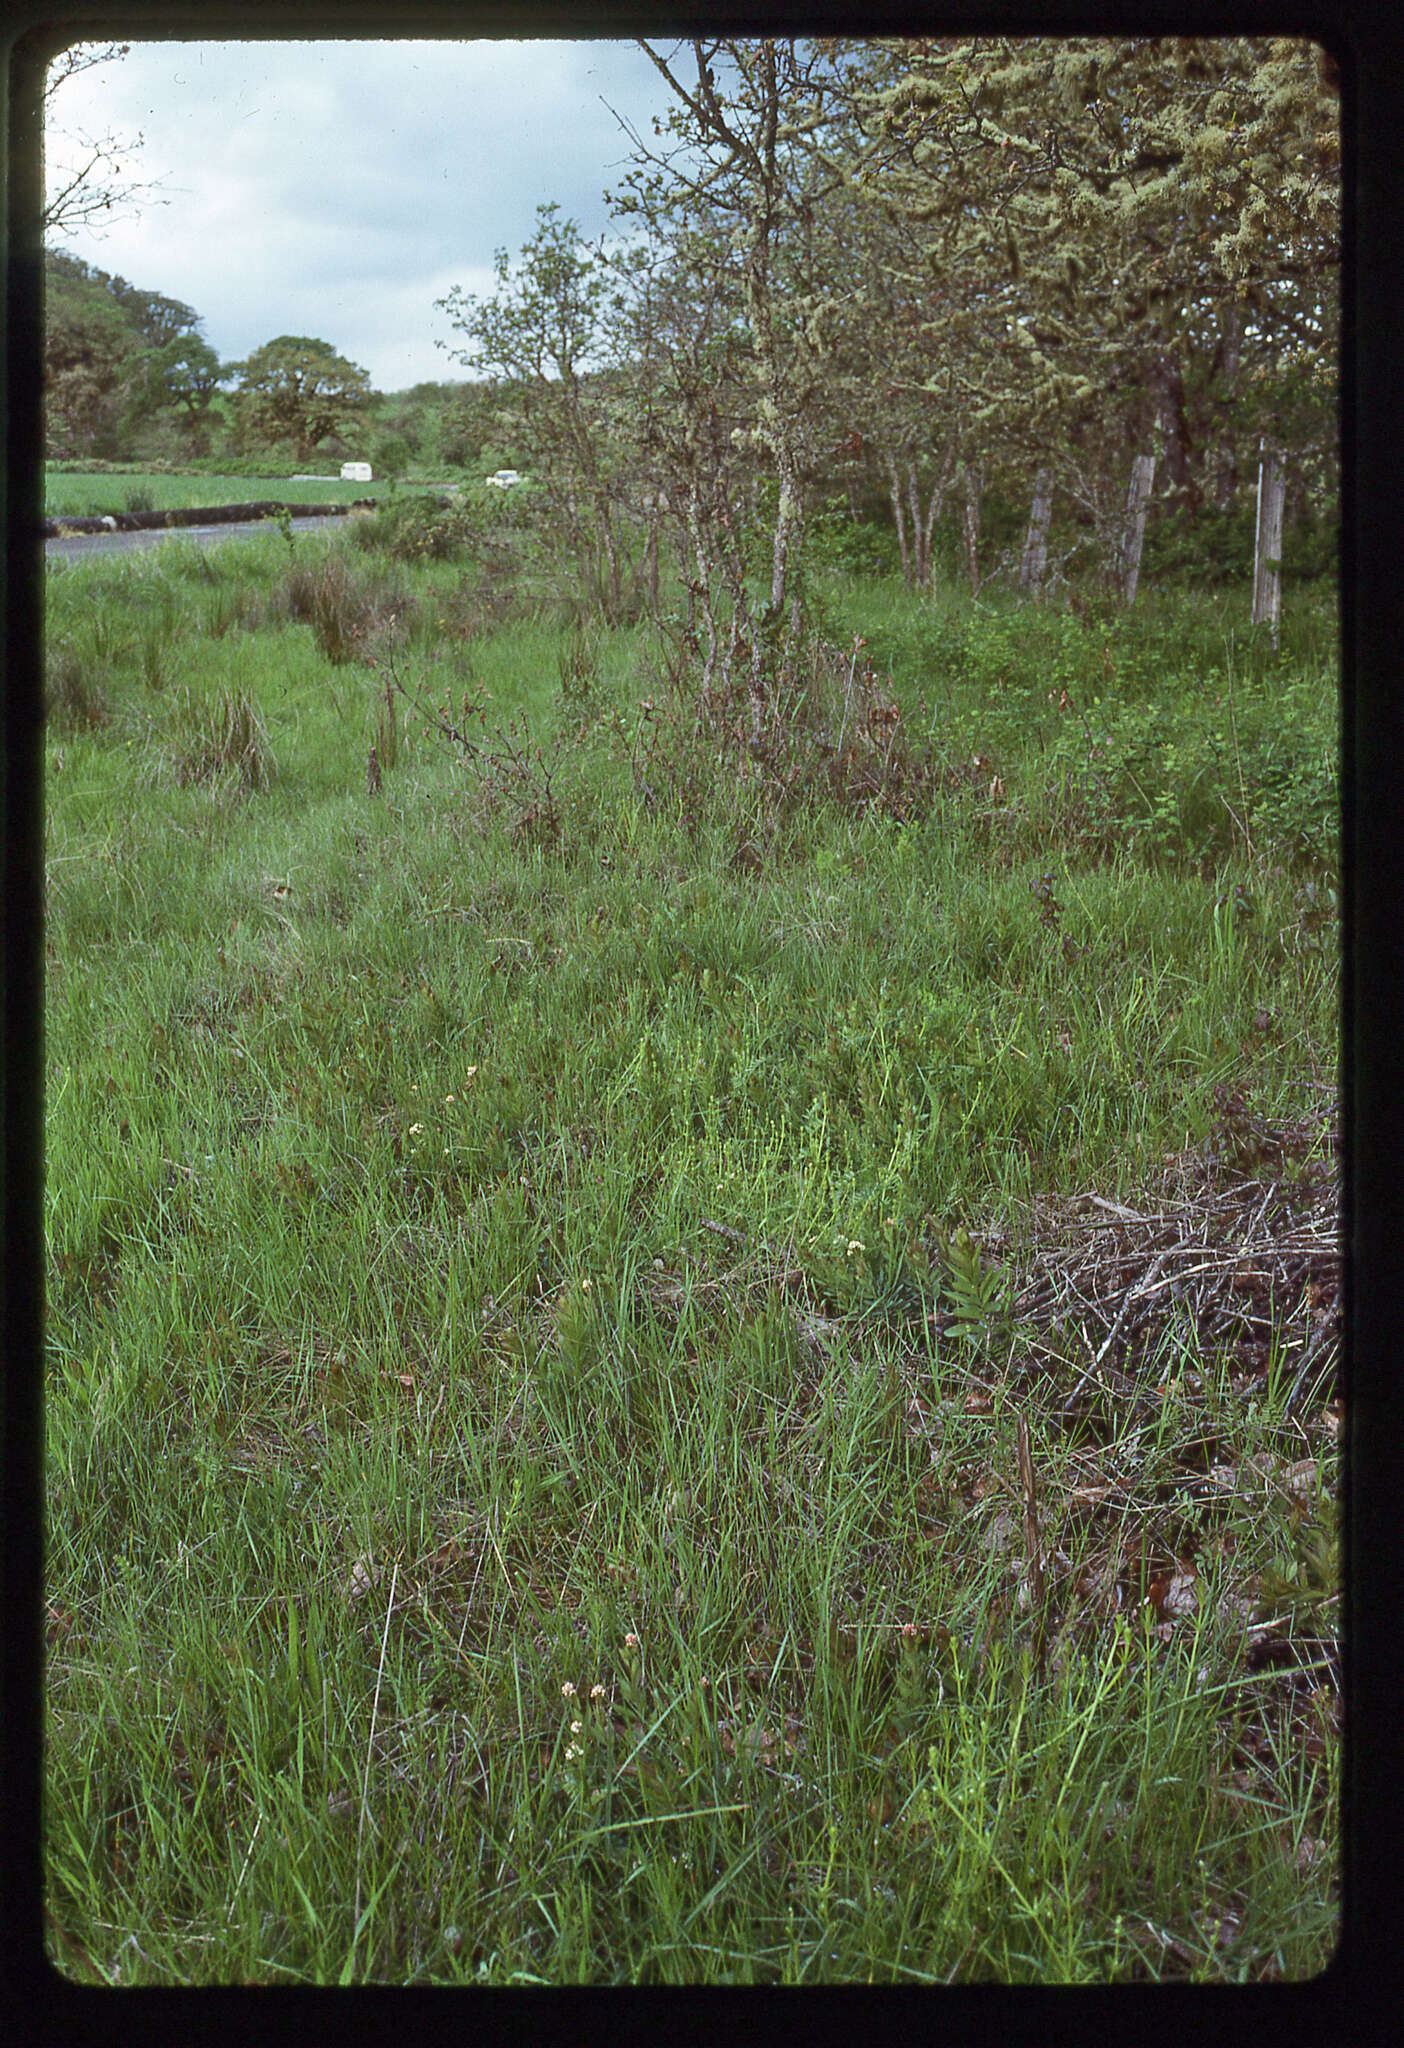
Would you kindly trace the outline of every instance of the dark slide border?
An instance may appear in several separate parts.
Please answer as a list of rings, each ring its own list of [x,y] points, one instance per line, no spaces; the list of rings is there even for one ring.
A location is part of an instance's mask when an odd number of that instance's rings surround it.
[[[5,657],[0,799],[6,949],[0,977],[3,1415],[3,1768],[0,1772],[0,2025],[11,2040],[177,2040],[224,2030],[258,2042],[292,2029],[409,2023],[427,2039],[482,2028],[491,2038],[704,2037],[754,2025],[961,2038],[975,2032],[1002,2041],[1112,2039],[1240,2042],[1298,2036],[1360,2044],[1398,2038],[1404,2006],[1404,1870],[1394,1818],[1404,1807],[1397,1775],[1404,1704],[1398,1567],[1404,1494],[1404,1019],[1399,1015],[1404,963],[1404,581],[1399,528],[1404,479],[1404,325],[1398,316],[1404,140],[1404,10],[1372,0],[1111,1],[1100,8],[1054,0],[758,5],[471,4],[342,0],[7,0],[3,33],[6,299],[0,322],[4,538],[0,561]],[[43,1164],[43,762],[40,675],[43,575],[40,512],[40,94],[45,60],[71,40],[608,35],[827,33],[1294,34],[1325,42],[1340,62],[1346,169],[1343,386],[1344,1160],[1348,1403],[1345,1938],[1333,1966],[1313,1983],[1257,1990],[1111,1987],[1093,1992],[982,1987],[942,1993],[495,1993],[92,1991],[69,1984],[44,1959],[40,1897]]]

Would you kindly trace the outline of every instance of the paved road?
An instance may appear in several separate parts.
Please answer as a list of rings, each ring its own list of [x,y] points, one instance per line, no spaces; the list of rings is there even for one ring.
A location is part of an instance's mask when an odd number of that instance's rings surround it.
[[[91,534],[65,539],[48,539],[45,543],[46,558],[77,559],[125,552],[175,539],[193,541],[202,546],[266,533],[273,522],[268,520],[252,520],[220,524],[146,529],[129,532]],[[346,527],[352,515],[307,518],[292,517],[291,526],[294,534],[326,527]]]

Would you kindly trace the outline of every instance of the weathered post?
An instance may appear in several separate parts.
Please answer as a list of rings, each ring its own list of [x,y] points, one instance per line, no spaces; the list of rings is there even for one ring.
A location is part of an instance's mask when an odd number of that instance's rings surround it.
[[[1046,565],[1047,539],[1051,516],[1052,478],[1050,469],[1042,467],[1036,472],[1032,506],[1020,570],[1020,586],[1038,593]]]
[[[1138,583],[1147,513],[1155,476],[1156,458],[1153,453],[1138,456],[1134,459],[1128,492],[1125,524],[1120,552],[1121,592],[1124,601],[1128,606],[1134,601]]]
[[[1251,624],[1255,625],[1266,622],[1270,625],[1273,649],[1277,649],[1279,642],[1281,595],[1280,573],[1285,481],[1281,457],[1263,441],[1260,446]]]

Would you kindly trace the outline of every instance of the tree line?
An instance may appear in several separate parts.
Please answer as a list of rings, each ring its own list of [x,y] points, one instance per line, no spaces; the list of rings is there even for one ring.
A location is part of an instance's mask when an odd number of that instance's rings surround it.
[[[1340,478],[1336,410],[1340,217],[1339,80],[1328,52],[1296,38],[808,40],[693,39],[666,53],[648,44],[665,104],[611,199],[616,232],[593,249],[550,202],[516,261],[499,252],[495,293],[441,300],[462,337],[461,360],[512,382],[525,461],[547,480],[556,534],[606,616],[655,602],[660,551],[682,567],[690,631],[707,677],[745,681],[757,701],[795,669],[807,630],[805,572],[834,503],[884,511],[904,576],[925,587],[943,534],[973,590],[1000,567],[1034,591],[1071,555],[1130,601],[1150,511],[1207,573],[1242,534],[1263,463],[1283,479],[1297,520],[1334,504]],[[993,511],[1005,522],[1003,554],[991,558]]]
[[[504,422],[495,388],[469,380],[425,381],[402,393],[384,394],[372,388],[368,374],[324,339],[278,336],[241,362],[222,362],[204,336],[196,309],[53,249],[46,251],[45,371],[47,452],[50,459],[171,463],[222,461],[265,464],[369,458],[381,477],[422,469],[429,476],[452,477],[466,470],[507,466],[515,451],[500,443]]]
[[[1262,459],[1285,473],[1290,529],[1333,505],[1339,482],[1336,406],[1340,219],[1339,83],[1329,53],[1298,38],[968,38],[689,41],[645,48],[659,76],[659,112],[610,197],[612,232],[593,247],[548,199],[523,250],[498,253],[494,291],[442,299],[468,379],[385,398],[326,342],[280,336],[239,365],[219,365],[192,310],[56,255],[50,258],[50,446],[54,453],[139,449],[380,453],[379,468],[502,462],[531,473],[550,513],[542,530],[607,618],[659,607],[663,562],[682,579],[688,632],[709,678],[745,681],[758,699],[794,670],[808,627],[806,571],[842,519],[876,522],[909,583],[928,586],[939,555],[974,588],[1000,572],[1036,591],[1073,563],[1134,597],[1146,524],[1209,574],[1242,547]]]

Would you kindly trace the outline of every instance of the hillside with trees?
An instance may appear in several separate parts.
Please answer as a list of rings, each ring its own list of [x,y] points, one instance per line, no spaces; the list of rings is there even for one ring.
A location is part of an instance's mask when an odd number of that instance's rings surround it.
[[[47,443],[50,460],[233,467],[368,457],[381,477],[395,477],[411,470],[448,478],[508,461],[500,446],[514,397],[510,384],[425,382],[399,394],[376,394],[365,371],[318,337],[277,336],[241,362],[222,363],[202,332],[203,318],[190,306],[104,272],[61,250],[48,250],[45,258]]]

